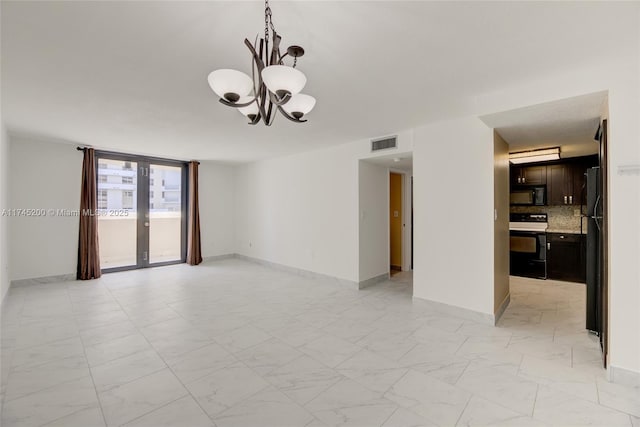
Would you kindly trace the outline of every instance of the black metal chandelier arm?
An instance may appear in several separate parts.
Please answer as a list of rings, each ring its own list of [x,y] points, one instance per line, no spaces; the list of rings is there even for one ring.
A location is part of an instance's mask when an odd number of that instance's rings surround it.
[[[270,102],[277,106],[281,106],[286,104],[292,97],[293,96],[289,93],[285,94],[282,98],[279,98],[277,94],[273,94],[275,93],[269,91],[269,94]]]
[[[261,72],[265,67],[265,64],[261,58],[258,54],[254,46],[249,40],[245,38],[245,44],[248,48],[249,49],[258,68],[259,76]]]
[[[247,124],[254,125],[255,125],[259,123],[261,119],[261,116],[259,112],[253,119],[250,119],[250,122]]]
[[[285,116],[288,119],[294,122],[299,123],[303,123],[308,121],[306,120],[301,120],[289,115],[281,106],[279,106],[277,107],[281,114]]]
[[[251,43],[248,39],[245,39],[245,44],[248,48],[252,54],[255,65],[257,69],[258,79],[258,85],[256,88],[255,74],[254,77],[254,91],[256,94],[255,100],[256,98],[261,101],[258,103],[258,107],[260,114],[257,116],[261,116],[266,125],[270,114],[265,109],[266,91],[266,87],[262,81],[261,72],[265,67],[264,63],[261,58],[256,51],[255,47]],[[262,38],[260,41],[261,49],[262,52]]]
[[[239,108],[246,107],[250,105],[255,101],[255,96],[251,101],[244,103],[232,103],[223,98],[220,98],[219,101],[220,102],[225,105],[230,107]]]
[[[271,102],[269,102],[265,123],[268,125],[266,126],[271,126],[271,125],[275,119],[275,112],[276,112],[273,108],[273,103]]]

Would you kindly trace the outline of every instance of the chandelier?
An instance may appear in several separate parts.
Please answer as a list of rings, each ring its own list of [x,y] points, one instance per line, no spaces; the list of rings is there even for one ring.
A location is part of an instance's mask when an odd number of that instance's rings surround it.
[[[280,51],[281,36],[276,33],[272,20],[272,15],[268,0],[265,0],[265,38],[257,38],[253,44],[248,39],[244,41],[252,56],[252,78],[240,71],[229,69],[219,69],[209,73],[208,82],[212,90],[220,97],[219,101],[224,105],[235,108],[249,119],[249,124],[254,125],[261,121],[268,126],[272,125],[277,111],[290,120],[297,123],[307,122],[302,118],[312,110],[316,102],[314,97],[300,93],[306,83],[306,76],[296,68],[297,60],[304,55],[304,49],[299,46],[289,46],[283,55]],[[286,57],[293,58],[293,63],[290,67],[283,62]]]

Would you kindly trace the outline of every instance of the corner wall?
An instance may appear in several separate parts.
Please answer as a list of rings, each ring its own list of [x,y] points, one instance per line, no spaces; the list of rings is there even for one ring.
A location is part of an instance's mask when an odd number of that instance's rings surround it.
[[[234,205],[235,191],[234,166],[208,161],[201,161],[199,168],[199,192],[201,236],[202,254],[203,258],[232,254],[235,252],[235,224]]]
[[[389,273],[389,202],[388,198],[389,192],[389,170],[385,167],[360,160],[359,167],[359,282],[384,275]]]
[[[80,198],[82,155],[73,145],[31,140],[24,137],[12,135],[10,146],[10,209],[62,209],[75,210],[79,208]],[[78,216],[15,216],[9,218],[10,232],[10,262],[11,280],[73,274],[76,270],[78,231]]]
[[[485,319],[494,319],[494,296],[493,204],[494,156],[493,132],[476,117],[470,117],[419,127],[415,131],[413,166],[415,223],[414,228],[414,297],[469,310],[478,313]]]
[[[3,300],[9,288],[10,283],[9,262],[9,238],[8,217],[5,215],[0,215],[0,302]],[[9,137],[3,122],[0,130],[0,213],[9,207],[8,183],[9,173]]]

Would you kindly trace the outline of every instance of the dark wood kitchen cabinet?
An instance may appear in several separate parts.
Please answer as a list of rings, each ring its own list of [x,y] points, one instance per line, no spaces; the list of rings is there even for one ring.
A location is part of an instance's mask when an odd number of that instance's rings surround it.
[[[555,164],[551,164],[547,166],[547,205],[574,205],[579,206],[586,202],[586,179],[585,174],[587,169],[597,165],[597,159],[593,156],[587,156],[573,159],[569,161]]]
[[[560,163],[547,166],[547,205],[567,205],[574,204],[573,183],[574,185],[574,174],[570,164],[566,163]]]
[[[511,185],[545,185],[547,178],[546,166],[542,165],[540,166],[511,166]]]
[[[547,233],[547,275],[548,279],[584,283],[586,279],[586,266],[585,262],[586,254],[586,243],[584,235],[580,234]]]

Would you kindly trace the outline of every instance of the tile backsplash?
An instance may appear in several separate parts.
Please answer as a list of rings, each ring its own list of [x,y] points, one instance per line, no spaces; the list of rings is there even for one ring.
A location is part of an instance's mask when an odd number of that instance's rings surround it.
[[[582,232],[586,234],[587,226],[587,219],[580,216],[580,212],[584,213],[586,207],[577,205],[571,206],[510,206],[510,213],[547,213],[548,217],[548,232],[566,232],[581,233],[581,218],[582,220]]]

